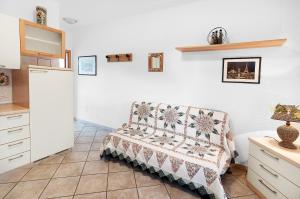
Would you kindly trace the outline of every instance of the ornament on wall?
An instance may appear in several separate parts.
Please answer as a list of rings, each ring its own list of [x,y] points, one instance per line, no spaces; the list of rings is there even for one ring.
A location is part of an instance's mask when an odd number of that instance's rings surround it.
[[[164,54],[162,53],[149,53],[148,56],[148,72],[163,72],[163,60]]]
[[[43,25],[47,25],[47,9],[43,7],[39,6],[37,6],[36,9],[36,23]]]
[[[222,27],[217,27],[213,29],[209,32],[209,33],[207,37],[207,40],[210,45],[221,44],[227,43],[228,42],[227,31]]]
[[[9,79],[8,75],[7,75],[4,73],[0,73],[0,86],[7,86],[9,83]]]

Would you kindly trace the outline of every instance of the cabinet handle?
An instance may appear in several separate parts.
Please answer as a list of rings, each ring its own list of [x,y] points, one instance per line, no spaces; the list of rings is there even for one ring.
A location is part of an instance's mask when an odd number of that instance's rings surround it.
[[[12,133],[22,131],[23,129],[24,128],[21,128],[13,130],[8,130],[8,133]]]
[[[6,68],[6,66],[4,65],[0,65],[0,68]]]
[[[7,119],[11,119],[20,118],[23,116],[21,115],[15,115],[13,116],[8,116]]]
[[[262,169],[266,171],[275,177],[278,178],[278,175],[273,173],[273,172],[270,171],[265,167],[261,164],[258,165],[262,168]]]
[[[278,161],[280,159],[274,156],[262,149],[260,149],[260,151],[272,158]]]
[[[272,189],[268,186],[260,179],[259,181],[258,179],[259,182],[269,190],[274,194],[276,195],[278,193]]]
[[[18,145],[23,144],[23,141],[13,144],[9,144],[8,147],[10,147]]]
[[[35,73],[48,73],[48,71],[46,70],[30,70],[30,72]]]
[[[20,158],[21,158],[25,155],[20,155],[18,156],[13,158],[7,159],[10,161]]]

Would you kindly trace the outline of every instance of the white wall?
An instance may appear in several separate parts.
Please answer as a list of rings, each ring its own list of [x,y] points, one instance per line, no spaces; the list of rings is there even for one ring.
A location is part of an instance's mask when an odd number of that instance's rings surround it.
[[[0,12],[8,15],[13,16],[20,18],[26,19],[31,21],[35,21],[35,10],[36,6],[42,6],[46,8],[47,10],[47,25],[51,27],[58,28],[59,28],[60,24],[59,20],[60,20],[59,4],[57,1],[53,0],[0,0]]]
[[[162,10],[148,14],[127,18],[105,24],[96,24],[72,31],[72,45],[75,62],[80,55],[98,55],[98,73],[97,77],[83,76],[77,76],[75,101],[77,105],[76,116],[82,119],[116,128],[128,120],[130,104],[135,100],[153,101],[197,106],[223,110],[231,115],[234,131],[238,134],[264,129],[272,129],[280,124],[270,119],[272,106],[279,102],[284,103],[300,104],[299,88],[300,82],[300,51],[298,47],[300,43],[300,29],[297,20],[300,16],[297,10],[300,6],[296,1],[274,0],[251,0],[208,1],[204,0],[184,6]],[[282,47],[245,50],[211,52],[181,53],[175,50],[176,46],[206,44],[206,37],[209,30],[217,26],[222,26],[226,28],[232,42],[239,41],[247,41],[265,39],[288,38],[288,42]],[[242,57],[245,56],[262,56],[261,85],[239,84],[221,83],[222,69],[222,57]],[[151,52],[165,52],[164,73],[147,73],[147,54]],[[133,52],[133,63],[106,63],[105,54]]]

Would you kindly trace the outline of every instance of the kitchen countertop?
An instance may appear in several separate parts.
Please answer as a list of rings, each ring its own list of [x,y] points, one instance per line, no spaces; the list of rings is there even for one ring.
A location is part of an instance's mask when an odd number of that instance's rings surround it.
[[[7,104],[0,104],[0,116],[8,115],[12,114],[16,114],[29,112],[29,108],[22,107],[15,104],[9,103]]]
[[[28,65],[28,68],[31,69],[39,69],[52,70],[67,71],[72,71],[72,69],[70,68],[64,68],[54,67],[42,66],[32,65]]]

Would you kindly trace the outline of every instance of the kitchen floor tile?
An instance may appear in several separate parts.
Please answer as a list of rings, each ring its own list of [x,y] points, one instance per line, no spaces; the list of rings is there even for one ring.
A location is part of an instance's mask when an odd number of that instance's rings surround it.
[[[82,176],[78,185],[76,192],[76,194],[83,194],[88,193],[101,192],[106,191],[107,183],[107,174],[98,174],[94,175],[88,175]]]
[[[50,179],[52,177],[59,166],[59,164],[53,164],[51,165],[37,165],[32,168],[22,179],[22,181],[35,180],[46,179]]]
[[[79,144],[88,143],[92,143],[94,139],[93,137],[87,136],[81,136],[77,138],[75,142],[75,143]]]
[[[0,184],[0,198],[4,198],[5,195],[14,187],[16,183],[9,183],[7,184]]]
[[[70,152],[66,154],[64,160],[63,159],[62,163],[77,162],[82,162],[86,161],[88,154],[88,152]]]
[[[160,178],[155,176],[156,175],[152,175],[146,172],[138,171],[136,171],[134,172],[136,181],[137,187],[145,186],[149,186],[162,184],[162,182]]]
[[[6,199],[38,199],[40,195],[44,189],[47,185],[49,181],[50,180],[37,180],[35,181],[19,182],[9,193],[5,198]]]
[[[109,173],[108,178],[108,190],[112,190],[125,189],[132,188],[136,187],[135,180],[134,176],[133,171],[129,171],[127,172],[121,172],[113,173]]]
[[[74,144],[73,149],[72,147],[72,151],[76,151],[74,152],[79,151],[89,151],[91,147],[91,143],[87,143],[85,144]]]
[[[130,171],[132,170],[132,167],[130,165],[123,163],[125,162],[119,161],[109,161],[109,172],[115,172]]]
[[[137,189],[135,188],[131,189],[127,189],[112,191],[107,192],[107,199],[138,199]]]
[[[83,172],[83,175],[91,174],[104,173],[108,173],[108,162],[103,160],[99,160],[101,161],[96,161],[86,162]]]
[[[0,183],[3,183],[16,182],[20,181],[25,174],[31,169],[29,168],[18,168],[4,173],[2,174],[0,174]]]
[[[172,199],[199,199],[200,195],[195,192],[189,190],[189,189],[181,187],[177,185],[170,183],[165,183],[165,186],[171,198]]]
[[[93,161],[100,160],[100,151],[90,151],[88,155],[87,161]]]
[[[41,198],[43,199],[48,198],[52,198],[65,196],[69,196],[73,195],[76,189],[79,179],[79,177],[69,177],[65,178],[58,178],[52,179],[42,194]]]
[[[85,163],[83,162],[78,162],[76,163],[69,163],[61,164],[56,172],[54,176],[54,178],[59,177],[63,177],[80,176],[81,174]]]
[[[234,176],[226,176],[223,181],[225,191],[231,196],[229,197],[234,197],[245,196],[254,194],[246,185],[242,183]]]
[[[139,198],[142,199],[157,199],[155,198],[164,199],[170,199],[170,198],[166,189],[164,185],[155,185],[157,186],[143,187],[139,187],[138,190]]]
[[[40,161],[39,164],[45,165],[48,164],[60,164],[64,158],[64,156],[62,155],[54,155],[50,156]]]
[[[106,199],[106,192],[102,192],[100,193],[85,194],[81,195],[75,195],[73,199]]]

